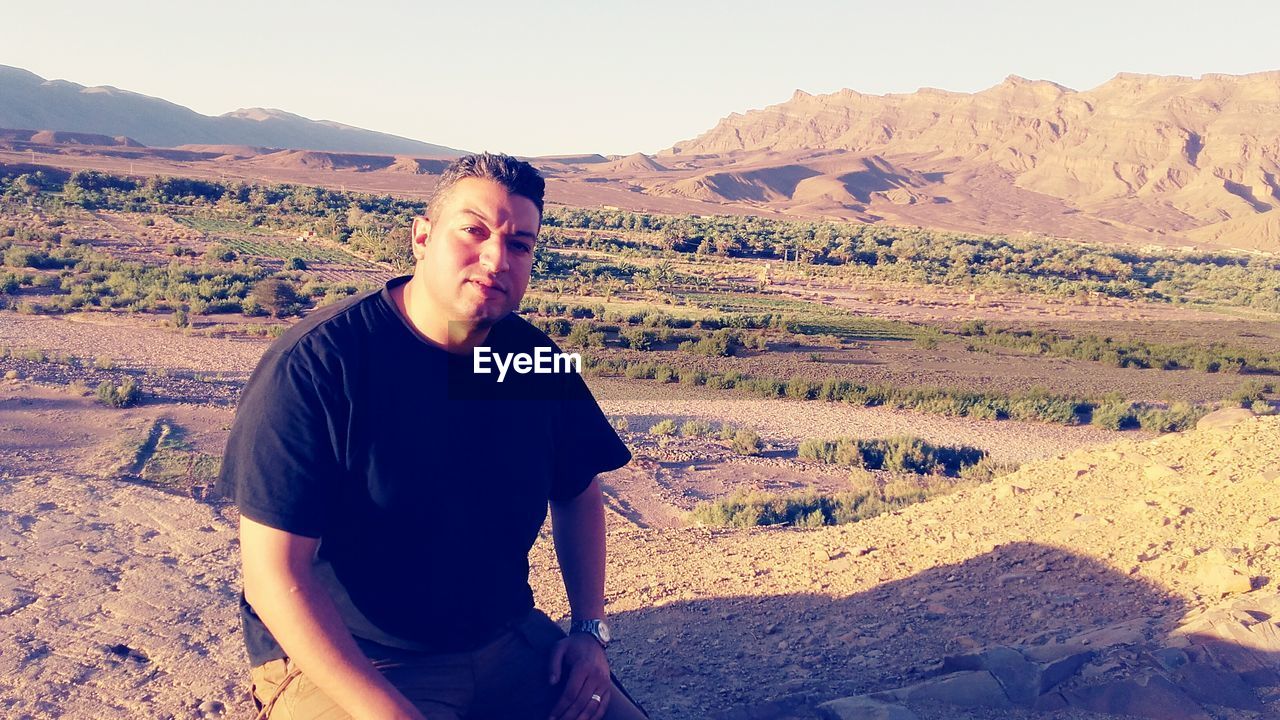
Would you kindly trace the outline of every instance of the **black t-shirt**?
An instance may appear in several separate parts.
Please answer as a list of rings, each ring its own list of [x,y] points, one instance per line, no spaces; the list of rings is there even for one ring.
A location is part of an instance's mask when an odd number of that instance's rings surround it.
[[[576,497],[598,473],[625,465],[631,457],[577,373],[525,374],[474,374],[472,356],[451,354],[418,338],[396,308],[388,291],[406,280],[398,277],[383,289],[319,311],[296,324],[267,350],[243,392],[227,445],[219,484],[247,518],[284,531],[321,540],[315,568],[354,635],[389,646],[433,652],[456,652],[480,646],[533,607],[527,555],[545,518],[548,501]],[[514,313],[493,326],[485,343],[494,354],[559,349],[542,333]],[[242,597],[246,642],[254,665],[285,655]]]

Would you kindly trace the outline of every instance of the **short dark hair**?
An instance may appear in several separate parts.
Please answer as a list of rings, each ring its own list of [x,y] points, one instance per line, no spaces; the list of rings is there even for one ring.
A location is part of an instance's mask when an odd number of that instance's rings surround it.
[[[439,206],[448,195],[454,185],[465,178],[478,178],[490,180],[499,184],[509,193],[529,199],[536,207],[541,218],[543,210],[543,199],[545,191],[545,181],[539,172],[530,164],[508,155],[484,152],[479,154],[463,156],[453,161],[445,168],[430,197],[427,208],[428,216],[434,218]]]

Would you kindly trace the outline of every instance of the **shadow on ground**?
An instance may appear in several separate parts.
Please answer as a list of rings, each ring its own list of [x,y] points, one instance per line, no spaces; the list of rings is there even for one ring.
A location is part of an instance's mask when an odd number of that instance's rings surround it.
[[[634,695],[658,718],[731,718],[735,720],[813,717],[797,709],[839,697],[899,687],[923,678],[942,657],[990,645],[1040,645],[1066,641],[1089,631],[1131,621],[1148,638],[1183,615],[1186,609],[1182,599],[1145,581],[1121,574],[1095,560],[1036,543],[1012,543],[961,563],[938,567],[843,598],[813,593],[766,597],[736,596],[676,603],[624,613],[615,618],[621,642],[611,652],[618,672]],[[812,562],[859,563],[866,559],[847,555]]]

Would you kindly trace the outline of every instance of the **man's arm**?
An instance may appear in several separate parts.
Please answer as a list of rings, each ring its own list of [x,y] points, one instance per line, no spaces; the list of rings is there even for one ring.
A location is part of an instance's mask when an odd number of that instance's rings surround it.
[[[356,719],[424,720],[423,715],[377,671],[361,651],[342,621],[333,602],[314,577],[312,562],[319,541],[266,526],[241,516],[240,535],[245,597],[280,645],[301,671],[335,703]]]
[[[597,479],[593,479],[584,491],[567,500],[550,502],[554,542],[573,618],[582,620],[604,618],[605,528],[603,498]],[[602,716],[610,698],[612,687],[608,664],[603,649],[593,636],[579,633],[571,635],[557,645],[552,657],[551,682],[557,684],[567,669],[564,690],[552,713],[552,719],[582,717],[593,720]]]

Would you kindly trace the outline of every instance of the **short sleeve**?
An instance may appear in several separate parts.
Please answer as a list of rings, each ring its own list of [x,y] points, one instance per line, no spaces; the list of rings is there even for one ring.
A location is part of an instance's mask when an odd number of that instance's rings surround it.
[[[323,535],[341,471],[330,428],[334,426],[326,414],[324,394],[319,389],[312,368],[294,353],[268,351],[245,387],[227,443],[218,485],[223,494],[233,496],[241,513],[252,520],[297,535],[319,538]]]
[[[631,453],[609,422],[580,375],[575,373],[565,376],[566,390],[559,415],[555,435],[554,475],[549,499],[555,501],[568,500],[580,494],[597,474],[620,468],[631,460]]]

